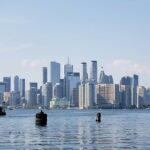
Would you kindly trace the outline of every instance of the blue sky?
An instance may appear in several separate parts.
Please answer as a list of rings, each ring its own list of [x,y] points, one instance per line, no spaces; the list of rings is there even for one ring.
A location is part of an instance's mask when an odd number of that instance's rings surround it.
[[[86,61],[90,67],[90,60],[98,60],[99,73],[102,65],[104,69],[107,74],[112,74],[116,83],[118,83],[121,77],[135,73],[140,74],[140,85],[150,86],[150,41],[150,1],[148,0],[100,0],[23,0],[1,0],[0,3],[0,80],[4,76],[13,76],[17,74],[21,77],[25,77],[28,81],[37,81],[41,84],[42,78],[41,66],[49,66],[50,61],[57,61],[62,63],[62,70],[63,68],[63,64],[67,62],[67,57],[69,56],[71,61],[74,65],[75,71],[80,71],[80,64],[82,61]]]

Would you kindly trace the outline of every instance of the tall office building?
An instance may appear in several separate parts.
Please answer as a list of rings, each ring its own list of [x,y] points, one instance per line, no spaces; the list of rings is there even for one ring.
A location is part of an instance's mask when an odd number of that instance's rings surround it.
[[[97,99],[97,103],[99,107],[106,108],[110,108],[115,107],[113,108],[118,108],[120,104],[120,95],[119,88],[119,84],[97,84],[96,87]]]
[[[73,73],[73,64],[72,66],[69,62],[69,57],[68,59],[68,63],[64,65],[64,76],[67,76],[68,73]]]
[[[49,82],[48,82],[42,86],[42,106],[46,107],[47,109],[49,106],[49,102],[51,101],[52,97],[52,84]]]
[[[128,76],[126,77],[122,77],[120,81],[120,92],[121,96],[120,94],[121,98],[121,106],[124,108],[130,108],[131,106],[131,95],[132,89],[131,91],[132,87],[131,86],[132,82],[132,78]]]
[[[91,61],[90,75],[90,80],[94,80],[95,83],[97,83],[97,61]]]
[[[131,86],[129,85],[122,85],[121,83],[120,88],[120,96],[121,100],[120,98],[121,103],[121,107],[124,108],[130,108],[131,106]]]
[[[85,84],[82,84],[82,82],[79,86],[79,109],[84,109],[86,104],[86,100],[85,91]]]
[[[4,77],[3,80],[4,84],[5,82],[6,87],[5,88],[5,92],[10,92],[11,90],[11,77]]]
[[[50,65],[50,77],[52,85],[53,86],[55,86],[55,84],[60,82],[60,64],[56,62],[51,62]]]
[[[27,106],[31,108],[35,108],[33,107],[37,106],[37,92],[36,88],[30,88],[30,90],[26,91],[26,93],[25,98],[27,102]]]
[[[87,67],[87,63],[86,62],[82,62],[81,65],[81,82],[84,83],[88,80]]]
[[[140,108],[142,108],[145,102],[146,94],[146,88],[142,86],[138,86],[137,89],[137,106],[135,107]]]
[[[44,85],[47,81],[47,67],[43,67],[42,69],[43,73],[43,83]]]
[[[96,97],[95,84],[94,80],[91,80],[85,84],[85,101],[86,99],[85,104],[85,108],[93,108],[95,106],[96,102]]]
[[[80,73],[76,72],[72,73],[69,74],[68,72],[66,79],[65,78],[66,82],[66,85],[65,83],[66,88],[65,86],[66,92],[66,98],[70,103],[70,105],[74,105],[73,102],[73,89],[76,88],[77,84],[81,83],[80,82]]]
[[[113,79],[112,75],[106,75],[103,69],[100,74],[99,83],[102,84],[113,84]]]
[[[38,87],[38,83],[36,82],[30,82],[30,89],[33,88],[35,88],[37,91]]]
[[[53,92],[54,98],[59,98],[57,99],[62,98],[63,98],[63,87],[60,83],[56,83],[56,84],[53,89]]]
[[[19,77],[16,75],[14,78],[14,91],[17,92],[19,91]]]
[[[132,78],[128,76],[126,77],[122,77],[120,83],[120,85],[126,85],[131,86],[132,82]]]
[[[25,79],[20,79],[20,83],[18,84],[20,84],[19,88],[20,94],[21,97],[25,97]]]
[[[3,93],[4,93],[6,88],[6,84],[4,82],[0,82],[0,104],[2,104],[3,100]]]
[[[132,80],[132,86],[131,99],[131,105],[136,106],[137,106],[137,87],[139,84],[139,79],[138,75],[135,75],[134,73]]]

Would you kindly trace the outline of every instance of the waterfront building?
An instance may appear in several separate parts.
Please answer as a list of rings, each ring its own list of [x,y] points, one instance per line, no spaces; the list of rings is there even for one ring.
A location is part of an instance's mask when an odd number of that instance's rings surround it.
[[[73,89],[76,88],[77,84],[81,83],[80,82],[80,73],[76,72],[72,73],[68,73],[65,79],[65,83],[66,87],[65,86],[66,92],[66,97],[68,101],[69,101],[71,106],[73,106],[74,105],[73,100]]]
[[[25,79],[20,79],[19,86],[20,84],[19,89],[20,93],[20,97],[25,97]]]
[[[43,83],[44,85],[47,81],[47,67],[43,67],[42,69],[43,73]]]
[[[50,109],[57,108],[63,108],[64,109],[70,107],[70,104],[66,98],[53,98],[50,102]]]
[[[3,100],[3,93],[4,93],[6,88],[6,84],[4,82],[0,82],[0,104],[2,104]]]
[[[56,84],[53,89],[54,94],[53,92],[54,97],[53,95],[53,97],[56,98],[63,98],[63,87],[60,83],[56,83]]]
[[[10,99],[9,106],[14,106],[12,107],[20,106],[20,92],[18,91],[12,91],[10,94]]]
[[[43,84],[42,89],[42,106],[46,108],[49,108],[49,102],[52,98],[52,84],[50,82],[46,82],[48,83]]]
[[[30,108],[33,108],[37,106],[37,92],[36,88],[30,88],[30,90],[26,91],[26,93],[25,98],[27,102],[27,106]]]
[[[60,64],[56,62],[50,62],[50,77],[53,88],[56,84],[57,83],[61,82],[60,81]]]
[[[88,108],[93,108],[96,104],[97,103],[96,100],[95,83],[95,81],[93,80],[88,81],[85,85],[85,106],[83,107]]]
[[[121,98],[120,96],[121,106],[123,108],[130,108],[131,106],[131,86],[129,85],[120,85],[120,90]]]
[[[85,83],[81,83],[79,86],[79,109],[85,109],[86,107],[86,102],[85,89]]]
[[[10,100],[10,92],[4,92],[3,95],[3,101],[7,104],[9,104]]]
[[[96,85],[97,101],[98,107],[103,108],[118,108],[120,104],[120,98],[119,85],[117,84],[98,84]]]
[[[79,107],[79,82],[75,88],[73,88],[72,95],[73,106],[75,107]]]
[[[144,104],[145,100],[146,92],[146,88],[142,86],[137,86],[137,103],[136,107],[138,108],[142,108]]]
[[[5,92],[10,92],[11,90],[11,77],[3,77],[3,82],[4,82],[6,87],[5,88]]]
[[[16,75],[14,78],[14,90],[15,92],[19,92],[19,76]]]
[[[131,105],[136,107],[137,105],[137,87],[139,84],[139,79],[138,75],[133,75],[132,81],[132,85],[130,86],[132,86],[131,99]]]

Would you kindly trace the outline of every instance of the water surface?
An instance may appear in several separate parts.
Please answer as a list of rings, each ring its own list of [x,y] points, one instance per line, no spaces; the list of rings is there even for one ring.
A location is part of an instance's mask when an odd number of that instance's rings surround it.
[[[44,110],[48,115],[48,123],[46,127],[35,126],[35,114],[40,110],[17,110],[7,111],[7,117],[0,117],[0,149],[51,149],[55,150],[64,149],[77,149],[84,150],[88,149],[99,150],[123,150],[125,149],[146,150],[150,149],[150,141],[149,143],[150,135],[150,110],[101,110],[102,116],[102,122],[98,123],[95,121],[96,117],[96,112],[99,110]]]

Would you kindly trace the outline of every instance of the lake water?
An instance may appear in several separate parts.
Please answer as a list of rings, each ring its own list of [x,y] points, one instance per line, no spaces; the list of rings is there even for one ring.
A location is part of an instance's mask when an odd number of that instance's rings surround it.
[[[35,125],[35,114],[40,110],[21,110],[17,110],[7,111],[7,117],[0,117],[0,149],[43,149],[49,149],[56,150],[62,149],[66,150],[75,149],[84,150],[88,149],[99,150],[122,150],[126,149],[145,150],[150,150],[150,110],[101,110],[102,116],[102,123],[96,123],[96,112],[99,110],[48,110],[44,111],[48,114],[48,124],[44,127],[40,127]]]

